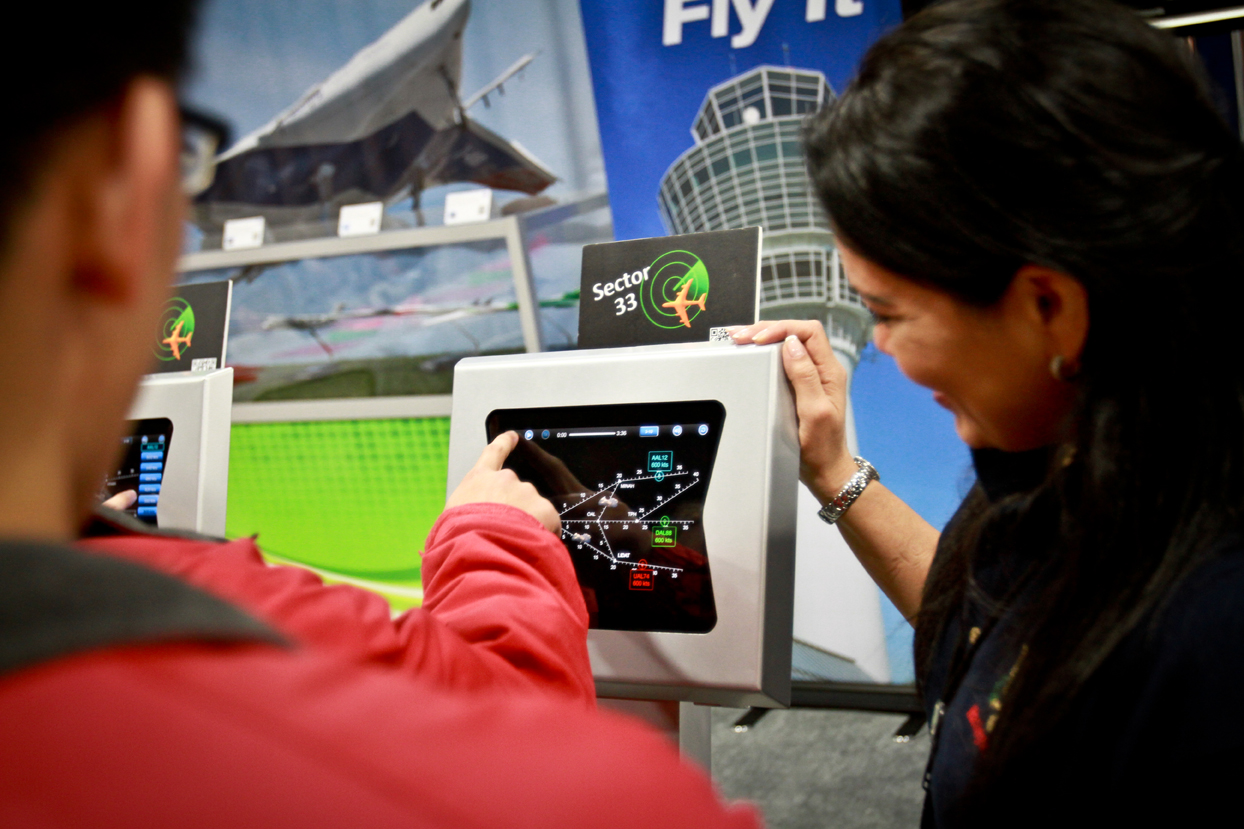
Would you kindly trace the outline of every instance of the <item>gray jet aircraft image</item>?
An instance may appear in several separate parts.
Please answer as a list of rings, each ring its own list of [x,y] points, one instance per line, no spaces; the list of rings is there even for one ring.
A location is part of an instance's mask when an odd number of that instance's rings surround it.
[[[535,55],[525,55],[488,85],[464,101],[458,95],[462,58],[462,38],[470,10],[469,0],[428,0],[266,124],[243,138],[220,155],[212,186],[195,199],[193,219],[204,232],[218,232],[225,220],[261,214],[273,225],[332,219],[341,205],[378,200],[390,204],[410,196],[421,224],[420,195],[424,189],[453,182],[474,182],[495,189],[521,192],[534,196],[556,181],[556,176],[522,148],[468,118],[466,111],[482,101],[488,107],[490,93],[504,94],[504,83],[528,64]]]

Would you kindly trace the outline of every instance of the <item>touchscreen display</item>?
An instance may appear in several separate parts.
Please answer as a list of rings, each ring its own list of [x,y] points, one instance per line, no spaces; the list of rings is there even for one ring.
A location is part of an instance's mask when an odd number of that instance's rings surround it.
[[[131,433],[122,439],[120,459],[116,467],[105,480],[103,495],[105,499],[126,490],[137,491],[137,502],[125,511],[152,525],[157,525],[157,509],[173,427],[168,418],[157,418],[131,421]]]
[[[505,465],[531,484],[559,510],[562,524],[562,539],[571,556],[594,629],[704,633],[714,628],[717,618],[702,518],[725,412],[717,401],[499,410],[488,415],[487,432],[490,441],[503,431],[515,430],[521,439]]]

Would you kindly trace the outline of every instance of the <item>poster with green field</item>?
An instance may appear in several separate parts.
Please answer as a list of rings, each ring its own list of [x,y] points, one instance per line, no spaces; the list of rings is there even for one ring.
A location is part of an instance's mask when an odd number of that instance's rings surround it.
[[[232,538],[258,534],[258,543],[269,561],[307,566],[328,580],[365,587],[386,596],[396,611],[419,605],[422,599],[421,554],[426,536],[444,506],[449,428],[448,417],[235,424],[232,429],[227,534]]]

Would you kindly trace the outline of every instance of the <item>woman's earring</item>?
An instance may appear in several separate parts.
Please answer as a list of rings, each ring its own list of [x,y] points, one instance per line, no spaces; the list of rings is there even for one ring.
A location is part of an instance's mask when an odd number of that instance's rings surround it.
[[[1052,358],[1049,367],[1051,375],[1057,380],[1061,382],[1069,382],[1075,378],[1078,374],[1078,367],[1068,366],[1067,362],[1062,355],[1057,355]]]

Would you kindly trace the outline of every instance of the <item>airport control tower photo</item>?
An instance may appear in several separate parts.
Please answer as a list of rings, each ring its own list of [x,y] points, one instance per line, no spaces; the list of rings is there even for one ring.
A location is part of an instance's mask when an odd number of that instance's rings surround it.
[[[822,72],[763,65],[730,79],[708,91],[691,130],[696,144],[680,155],[662,178],[658,199],[661,216],[671,234],[760,226],[764,228],[762,259],[762,315],[771,318],[819,319],[824,323],[835,349],[852,369],[870,333],[870,315],[843,277],[829,221],[813,191],[799,137],[803,120],[835,97]]]
[[[761,65],[709,89],[690,129],[695,143],[674,161],[661,179],[657,200],[662,219],[671,235],[759,226],[763,228],[761,316],[768,319],[818,319],[824,324],[833,349],[851,377],[871,333],[871,316],[844,277],[829,220],[814,193],[801,143],[802,121],[834,99],[834,93],[823,74],[813,70]],[[836,531],[818,520],[816,498],[801,486],[796,594],[795,669],[797,678],[890,680],[878,592]],[[851,451],[858,454],[853,415],[848,405],[848,440]]]

